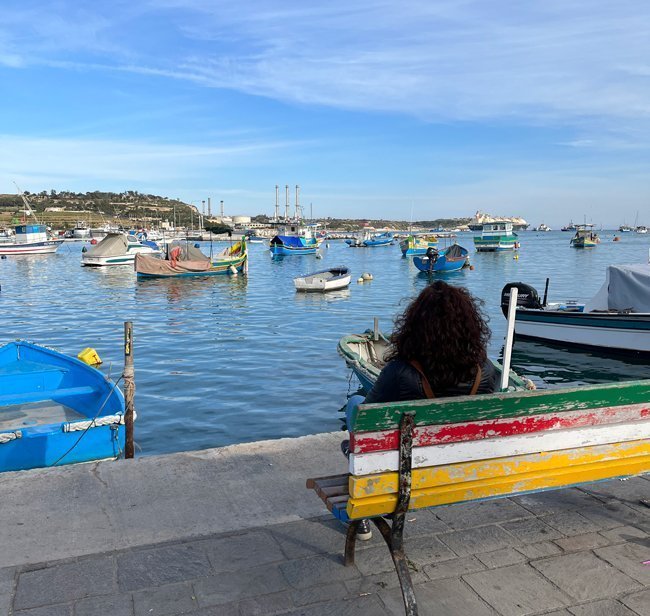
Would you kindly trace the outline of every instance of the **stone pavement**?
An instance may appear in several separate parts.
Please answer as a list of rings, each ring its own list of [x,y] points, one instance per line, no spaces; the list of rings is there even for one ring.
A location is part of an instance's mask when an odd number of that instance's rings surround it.
[[[377,531],[370,542],[360,542],[355,567],[342,566],[343,527],[329,516],[321,515],[283,521],[196,536],[187,531],[185,536],[116,550],[115,544],[79,556],[0,568],[0,612],[18,616],[138,616],[190,614],[197,616],[251,616],[256,615],[353,616],[403,614],[402,599],[389,554]],[[525,615],[570,616],[650,616],[650,564],[642,564],[650,559],[650,509],[639,501],[650,499],[650,476],[592,484],[555,492],[413,512],[407,524],[406,551],[410,560],[421,616],[521,616]],[[295,500],[318,501],[316,495],[302,487]]]

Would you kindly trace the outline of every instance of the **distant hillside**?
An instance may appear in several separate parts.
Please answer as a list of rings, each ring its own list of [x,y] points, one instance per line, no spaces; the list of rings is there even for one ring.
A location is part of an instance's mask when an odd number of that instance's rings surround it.
[[[465,225],[472,219],[470,217],[464,218],[443,218],[424,221],[416,221],[412,223],[401,220],[373,219],[337,219],[329,217],[325,219],[317,219],[321,224],[326,225],[329,230],[355,231],[364,226],[370,226],[376,228],[388,228],[398,230],[408,230],[410,227],[416,229],[435,229],[439,228],[450,229],[454,229],[460,226]],[[269,217],[264,215],[260,215],[253,218],[253,222],[266,223],[270,221]]]
[[[89,224],[99,224],[116,221],[129,221],[133,224],[156,225],[165,220],[173,223],[175,215],[177,226],[190,225],[193,218],[195,226],[198,222],[198,209],[194,206],[175,199],[132,191],[117,193],[96,191],[84,193],[51,190],[50,192],[30,193],[26,191],[25,194],[32,208],[41,220],[53,225],[69,226],[69,220],[84,220]],[[0,214],[3,220],[22,216],[23,205],[20,195],[0,194]]]

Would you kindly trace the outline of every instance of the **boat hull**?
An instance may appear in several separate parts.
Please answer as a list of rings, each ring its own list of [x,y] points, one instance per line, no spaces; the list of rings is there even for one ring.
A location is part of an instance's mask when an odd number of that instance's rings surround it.
[[[596,348],[615,351],[620,353],[643,354],[650,354],[650,314],[621,314],[568,312],[517,308],[515,323],[515,333],[517,337],[558,343],[580,347]]]
[[[475,248],[477,252],[496,252],[509,251],[518,248],[518,242],[516,237],[486,238],[481,238],[475,237],[474,242]]]
[[[125,404],[121,391],[100,372],[75,358],[26,342],[12,342],[0,348],[0,471],[11,471],[117,457],[123,451],[125,438],[124,421]]]
[[[427,273],[446,273],[458,271],[468,264],[468,250],[462,249],[463,253],[457,257],[449,258],[448,259],[444,251],[432,264],[430,259],[427,257],[414,256],[413,259],[414,264],[419,271]]]
[[[324,270],[307,275],[294,278],[294,284],[296,291],[303,292],[327,292],[342,289],[348,287],[351,281],[351,276],[347,268],[331,268],[333,269]]]
[[[0,255],[34,254],[50,254],[55,253],[64,241],[63,239],[59,240],[49,240],[34,242],[17,243],[13,242],[8,242],[0,243]]]
[[[138,279],[165,278],[210,277],[220,275],[233,275],[232,267],[239,273],[245,273],[247,259],[246,255],[235,259],[220,260],[212,262],[212,266],[207,270],[192,272],[185,271],[176,273],[172,272],[166,273],[147,273],[138,271],[137,274]]]

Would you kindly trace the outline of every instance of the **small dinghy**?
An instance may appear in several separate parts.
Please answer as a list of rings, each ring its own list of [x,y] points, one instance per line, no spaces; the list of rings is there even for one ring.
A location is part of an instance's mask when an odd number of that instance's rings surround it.
[[[77,359],[47,348],[23,341],[16,341],[0,347],[0,471],[12,471],[118,457],[124,448],[125,438],[124,420],[125,402],[121,390],[98,370]]]
[[[344,266],[340,266],[312,273],[294,278],[294,284],[297,291],[312,292],[326,292],[341,289],[349,286],[351,279],[349,268]]]
[[[366,395],[374,384],[387,361],[386,357],[390,348],[390,340],[380,331],[367,330],[363,333],[343,336],[339,341],[337,349],[339,354],[358,379]],[[530,383],[518,376],[512,369],[509,374],[508,391],[522,390],[531,388]],[[501,364],[491,359],[500,378],[503,369]]]
[[[466,249],[456,244],[454,244],[439,253],[437,251],[428,253],[426,256],[414,256],[413,261],[418,270],[427,274],[434,273],[446,273],[460,270],[469,265],[469,253]]]

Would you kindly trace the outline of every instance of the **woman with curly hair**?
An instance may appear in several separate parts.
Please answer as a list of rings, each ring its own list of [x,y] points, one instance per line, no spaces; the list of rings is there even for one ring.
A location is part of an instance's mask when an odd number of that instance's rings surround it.
[[[390,339],[391,347],[387,357],[388,361],[366,398],[354,396],[348,401],[347,410],[348,423],[353,410],[358,404],[401,401],[428,398],[492,393],[498,390],[498,376],[493,364],[487,357],[487,347],[490,331],[480,309],[480,303],[465,288],[452,286],[442,281],[436,281],[424,289],[395,321],[395,327]],[[357,531],[358,538],[365,540],[372,537],[368,520],[363,520]],[[349,454],[349,440],[341,444],[344,454]]]
[[[436,281],[427,287],[408,305],[403,314],[397,317],[394,330],[390,338],[391,346],[387,359],[389,360],[365,399],[366,403],[399,401],[426,398],[493,393],[498,388],[498,376],[491,361],[487,357],[487,348],[490,332],[481,312],[479,302],[465,288],[452,286],[442,281]]]

